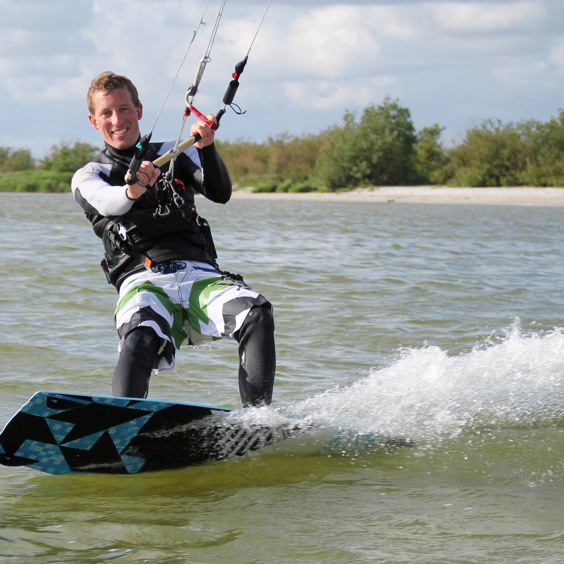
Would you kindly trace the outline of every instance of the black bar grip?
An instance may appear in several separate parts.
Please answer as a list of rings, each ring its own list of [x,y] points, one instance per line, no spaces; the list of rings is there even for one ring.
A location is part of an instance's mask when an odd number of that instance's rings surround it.
[[[134,155],[129,165],[128,175],[125,182],[129,185],[132,185],[139,181],[136,175],[148,151],[148,144],[151,138],[152,133],[149,133],[141,139],[137,145],[138,149]]]

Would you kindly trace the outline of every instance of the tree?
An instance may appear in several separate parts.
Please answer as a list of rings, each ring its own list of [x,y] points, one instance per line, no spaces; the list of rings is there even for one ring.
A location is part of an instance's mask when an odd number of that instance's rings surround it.
[[[548,122],[542,123],[532,120],[520,125],[521,135],[525,143],[526,159],[526,167],[521,176],[521,180],[525,184],[541,186],[564,186],[564,110],[560,110],[559,115],[551,118]]]
[[[387,98],[379,106],[369,105],[364,111],[355,135],[357,151],[357,161],[355,173],[360,184],[367,183],[384,185],[405,184],[415,182],[415,149],[417,138],[409,109],[400,106],[398,101]]]
[[[287,133],[282,133],[274,138],[270,137],[268,141],[269,153],[269,171],[271,177],[280,179],[289,180],[294,183],[297,182],[302,182],[310,178],[315,167],[319,154],[320,143],[318,137],[311,135],[304,135],[300,137],[292,136]]]
[[[0,147],[0,172],[11,172],[33,170],[36,165],[29,149],[13,149],[4,147]]]
[[[62,142],[58,145],[53,145],[49,153],[41,162],[41,168],[45,170],[72,173],[79,169],[94,158],[99,151],[99,149],[87,143],[78,141],[71,145],[66,142]]]
[[[217,139],[215,143],[220,153],[228,168],[231,177],[235,183],[241,183],[246,184],[255,182],[268,177],[268,169],[269,151],[267,145],[242,140],[231,142]]]
[[[451,171],[451,183],[458,186],[481,187],[512,186],[520,184],[520,179],[526,163],[525,147],[519,130],[512,124],[504,124],[498,120],[485,120],[482,125],[468,131],[462,144],[454,148],[450,153],[448,167]]]
[[[335,126],[330,128],[321,134],[321,146],[317,163],[314,174],[329,190],[356,186],[354,168],[356,161],[355,146],[352,141],[358,127],[356,123],[354,114],[347,112],[344,117],[345,125],[341,127]]]
[[[409,110],[399,105],[398,101],[387,98],[378,106],[372,104],[365,108],[359,122],[355,122],[355,115],[347,111],[344,117],[345,126],[341,128],[331,128],[325,134],[325,142],[320,154],[318,176],[331,189],[368,185],[388,185],[413,183],[416,179],[415,158],[415,149],[417,137]]]
[[[424,127],[417,135],[417,143],[415,149],[415,166],[418,178],[418,182],[440,184],[444,183],[443,174],[443,169],[447,161],[447,157],[444,149],[440,142],[440,137],[445,128],[436,124],[430,127]]]

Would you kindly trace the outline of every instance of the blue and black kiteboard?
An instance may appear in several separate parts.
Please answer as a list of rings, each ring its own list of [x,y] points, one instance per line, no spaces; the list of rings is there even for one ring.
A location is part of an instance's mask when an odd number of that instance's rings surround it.
[[[155,400],[38,392],[10,419],[0,435],[0,463],[7,466],[27,466],[40,471],[52,474],[79,472],[126,474],[186,467],[243,455],[297,434],[306,430],[306,426],[283,424],[277,426],[253,425],[228,417],[232,409]]]

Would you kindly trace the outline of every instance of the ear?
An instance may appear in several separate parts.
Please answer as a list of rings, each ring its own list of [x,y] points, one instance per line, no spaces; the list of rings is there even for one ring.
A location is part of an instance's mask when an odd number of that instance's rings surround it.
[[[142,118],[143,108],[142,104],[140,103],[138,107],[136,109],[137,115],[137,119],[140,120]]]
[[[90,115],[89,113],[88,118],[91,124],[95,129],[99,129],[96,118],[91,113]]]

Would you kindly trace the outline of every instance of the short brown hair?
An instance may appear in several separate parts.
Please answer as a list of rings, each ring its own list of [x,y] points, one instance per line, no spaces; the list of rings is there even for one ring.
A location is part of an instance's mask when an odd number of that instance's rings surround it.
[[[116,89],[123,88],[127,89],[130,94],[133,103],[135,107],[140,107],[140,102],[138,92],[136,88],[128,77],[117,75],[111,71],[107,71],[102,73],[92,80],[87,96],[87,101],[88,109],[91,115],[94,115],[94,104],[93,97],[95,92],[102,91],[107,94]]]

